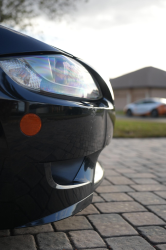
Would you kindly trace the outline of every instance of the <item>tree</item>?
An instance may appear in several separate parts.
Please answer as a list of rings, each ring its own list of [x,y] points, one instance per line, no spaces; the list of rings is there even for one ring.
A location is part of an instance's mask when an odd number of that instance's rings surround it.
[[[17,25],[21,28],[24,28],[32,24],[31,20],[35,17],[42,15],[46,16],[47,17],[52,20],[60,17],[67,13],[72,9],[75,9],[76,5],[76,2],[80,1],[78,0],[0,0],[0,24],[5,24],[10,26],[13,27]],[[87,0],[82,0],[85,1]]]

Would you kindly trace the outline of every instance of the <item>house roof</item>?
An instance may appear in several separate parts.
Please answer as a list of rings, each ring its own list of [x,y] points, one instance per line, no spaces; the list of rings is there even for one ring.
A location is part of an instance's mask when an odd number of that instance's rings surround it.
[[[166,71],[161,70],[153,67],[146,67],[136,71],[126,74],[116,78],[110,79],[113,89],[117,89],[136,88],[166,88]]]

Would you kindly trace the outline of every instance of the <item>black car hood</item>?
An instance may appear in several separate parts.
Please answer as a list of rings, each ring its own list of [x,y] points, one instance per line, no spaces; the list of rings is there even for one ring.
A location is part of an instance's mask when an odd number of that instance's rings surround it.
[[[64,51],[60,50],[42,42],[38,40],[26,35],[13,30],[0,25],[0,56],[12,54],[26,53],[41,52],[55,52],[55,53],[59,52],[63,52],[64,54]]]

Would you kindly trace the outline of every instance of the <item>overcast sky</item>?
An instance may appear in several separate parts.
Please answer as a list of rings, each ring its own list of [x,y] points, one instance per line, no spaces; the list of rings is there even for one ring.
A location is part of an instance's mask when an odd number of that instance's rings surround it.
[[[113,78],[146,66],[151,66],[166,70],[166,0],[90,0],[86,3],[80,2],[77,6],[77,10],[72,12],[72,15],[63,18],[61,22],[57,21],[51,21],[41,17],[37,20],[40,24],[38,27],[39,30],[43,30],[43,36],[37,34],[37,29],[33,32],[29,30],[29,34],[38,38],[48,43],[75,55],[83,59],[99,71],[103,73],[108,77]]]

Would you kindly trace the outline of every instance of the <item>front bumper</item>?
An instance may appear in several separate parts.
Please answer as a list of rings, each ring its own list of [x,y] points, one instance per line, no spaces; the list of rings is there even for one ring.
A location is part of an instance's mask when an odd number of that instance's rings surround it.
[[[86,101],[57,99],[50,96],[46,96],[33,92],[18,85],[14,82],[0,69],[0,229],[37,225],[62,219],[77,213],[91,203],[93,193],[95,189],[100,183],[103,177],[102,171],[95,171],[98,157],[103,148],[109,143],[112,136],[115,117],[114,105],[109,97],[108,89],[103,85],[103,92],[106,91],[105,97],[97,101]],[[20,129],[20,122],[23,116],[28,113],[32,113],[39,116],[42,123],[42,127],[39,133],[34,136],[29,137],[24,135]],[[97,172],[102,175],[97,178],[94,177]],[[95,183],[95,179],[99,180]]]
[[[114,117],[114,107],[108,100],[101,100],[92,104],[74,103],[72,101],[69,107],[64,100],[64,105],[55,105],[42,103],[26,102],[1,98],[0,103],[1,107],[0,126],[0,194],[0,229],[11,228],[23,226],[37,225],[62,219],[78,212],[91,203],[93,190],[98,186],[94,182],[95,168],[98,156],[103,148],[108,144],[112,136]],[[28,137],[21,133],[19,124],[22,116],[27,113],[35,113],[42,119],[42,129],[36,136]]]

